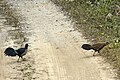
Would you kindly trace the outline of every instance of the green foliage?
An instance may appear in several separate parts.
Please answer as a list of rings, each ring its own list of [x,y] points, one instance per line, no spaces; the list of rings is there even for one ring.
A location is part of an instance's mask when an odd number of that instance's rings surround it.
[[[120,34],[119,35],[120,31],[119,29],[120,25],[120,7],[119,3],[120,3],[118,0],[89,0],[91,1],[87,0],[82,1],[84,0],[54,0],[54,2],[55,2],[63,7],[63,10],[65,10],[71,18],[75,19],[76,20],[78,24],[82,24],[85,28],[85,29],[87,28],[91,29],[96,28],[96,31],[98,31],[94,33],[98,33],[99,36],[104,36],[103,33],[105,34],[105,38],[106,36],[110,38],[112,37],[113,39],[118,38],[119,38]],[[92,2],[95,1],[94,4],[91,4],[91,2]],[[108,32],[109,30],[109,34]]]
[[[108,61],[113,62],[115,62],[115,67],[119,68],[120,71],[120,68],[120,35],[120,1],[118,0],[52,0],[53,2],[59,6],[62,6],[62,10],[64,10],[72,19],[77,21],[76,23],[77,27],[83,34],[84,35],[92,41],[95,42],[100,42],[107,41],[111,42],[107,50],[104,50],[102,55],[106,57],[109,57]],[[118,74],[120,74],[119,72]]]

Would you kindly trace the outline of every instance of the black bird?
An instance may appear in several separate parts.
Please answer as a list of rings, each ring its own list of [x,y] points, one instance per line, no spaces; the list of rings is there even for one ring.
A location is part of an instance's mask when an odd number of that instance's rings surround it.
[[[95,56],[95,52],[101,53],[100,52],[100,50],[105,47],[105,46],[109,44],[109,42],[104,42],[106,43],[97,43],[92,45],[88,44],[84,44],[80,47],[86,50],[90,50],[93,49],[94,51],[93,56]]]
[[[24,54],[25,56],[28,50],[28,43],[27,45],[26,43],[24,48],[20,48],[16,50],[10,47],[7,48],[4,52],[6,56],[10,56],[13,57],[17,55],[18,57],[19,55],[18,62],[20,57],[21,58],[24,60],[23,58]]]
[[[20,48],[17,50],[16,50],[18,57],[19,55],[18,62],[20,57],[21,58],[24,60],[23,58],[24,54],[25,56],[28,50],[28,43],[27,45],[26,43],[24,48]]]

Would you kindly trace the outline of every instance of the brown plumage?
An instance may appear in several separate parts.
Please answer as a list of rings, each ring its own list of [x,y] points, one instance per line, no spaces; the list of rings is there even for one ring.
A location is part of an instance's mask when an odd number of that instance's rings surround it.
[[[88,44],[83,44],[81,48],[86,49],[84,50],[89,50],[93,49],[94,51],[93,57],[95,55],[95,51],[96,52],[100,53],[100,50],[104,47],[110,43],[108,42],[104,42],[106,43],[97,43],[92,45]]]

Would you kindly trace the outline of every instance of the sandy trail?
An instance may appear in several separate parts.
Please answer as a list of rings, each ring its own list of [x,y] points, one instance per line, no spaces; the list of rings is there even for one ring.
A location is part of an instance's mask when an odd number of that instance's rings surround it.
[[[2,16],[4,15],[0,15],[0,80],[4,80],[4,65],[5,67],[4,63],[3,59],[4,61],[3,48],[4,45],[5,39],[7,35],[5,28],[6,26],[5,27],[4,22],[7,21],[3,18],[6,18]]]
[[[52,3],[48,0],[8,0],[10,5],[11,4],[13,8],[17,9],[18,13],[19,13],[26,18],[25,22],[23,22],[28,24],[26,26],[29,28],[24,29],[25,32],[31,34],[26,37],[30,39],[29,40],[28,42],[30,46],[28,54],[25,56],[27,60],[28,61],[23,61],[18,63],[16,62],[17,58],[18,57],[12,58],[4,57],[5,62],[4,71],[5,80],[114,80],[112,71],[110,71],[109,66],[102,62],[104,60],[103,59],[97,56],[98,57],[93,57],[91,52],[87,51],[85,51],[80,48],[82,44],[87,42],[78,31],[73,29],[73,23],[71,23],[67,17],[61,12],[60,12],[58,7],[57,7]],[[6,45],[9,46],[13,46],[15,42],[7,42]]]

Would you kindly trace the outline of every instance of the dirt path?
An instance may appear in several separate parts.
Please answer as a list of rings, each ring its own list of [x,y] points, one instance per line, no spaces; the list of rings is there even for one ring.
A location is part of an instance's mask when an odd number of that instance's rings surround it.
[[[5,19],[4,18],[1,14],[0,17],[0,80],[3,80],[4,78],[4,73],[3,66],[4,68],[3,55],[3,48],[5,40],[4,42],[5,39],[6,34],[7,36],[5,28],[3,27],[5,27],[4,24]],[[4,36],[3,37],[3,35],[4,35]]]
[[[30,38],[28,42],[30,46],[28,54],[25,56],[27,60],[28,61],[16,62],[17,58],[18,57],[12,58],[4,57],[5,62],[4,71],[5,80],[113,80],[114,75],[111,70],[109,66],[107,64],[103,63],[103,59],[99,57],[94,57],[92,56],[92,52],[87,51],[89,52],[83,50],[80,48],[83,43],[86,43],[86,40],[82,38],[82,35],[76,30],[73,29],[74,24],[70,22],[64,14],[60,12],[58,8],[52,3],[48,0],[10,0],[9,4],[12,4],[12,7],[16,9],[20,14],[26,18],[25,22],[27,27],[23,32],[29,33],[30,34],[25,37]],[[11,43],[9,40],[6,44],[6,46],[13,46],[14,44],[11,39]]]

